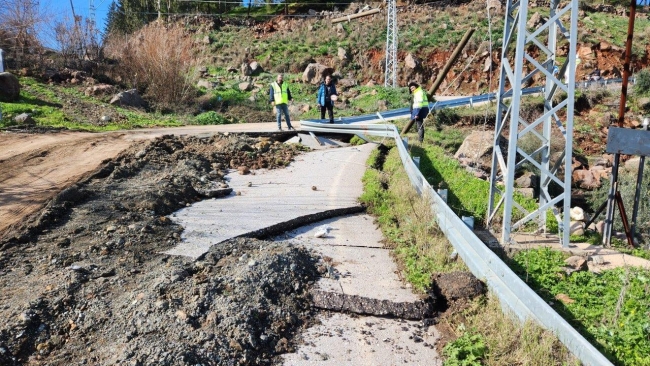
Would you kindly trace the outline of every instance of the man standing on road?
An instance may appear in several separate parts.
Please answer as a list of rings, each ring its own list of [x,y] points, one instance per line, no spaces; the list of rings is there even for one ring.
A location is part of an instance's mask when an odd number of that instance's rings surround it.
[[[281,124],[281,114],[284,113],[286,123],[288,130],[294,130],[291,124],[289,115],[288,102],[293,100],[287,83],[283,82],[283,74],[278,74],[275,82],[272,83],[270,89],[270,102],[276,109],[276,115],[278,130],[282,131]]]
[[[411,106],[411,120],[415,120],[417,126],[418,138],[419,142],[422,143],[424,138],[424,119],[428,116],[429,112],[429,105],[427,93],[420,87],[418,83],[413,81],[408,84],[410,93],[413,95],[413,102]]]
[[[335,101],[337,97],[337,92],[330,75],[327,75],[324,82],[320,86],[318,90],[317,97],[317,103],[320,110],[321,119],[324,119],[326,110],[327,110],[329,117],[329,123],[334,123],[333,112],[333,101]]]

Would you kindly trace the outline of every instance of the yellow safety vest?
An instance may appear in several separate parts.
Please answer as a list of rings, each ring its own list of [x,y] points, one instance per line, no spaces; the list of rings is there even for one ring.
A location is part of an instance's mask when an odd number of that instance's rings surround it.
[[[420,87],[418,87],[413,93],[414,96],[413,101],[413,108],[419,108],[428,107],[429,105],[428,98],[426,92]]]
[[[287,104],[288,102],[288,83],[284,82],[282,83],[282,87],[281,87],[276,83],[278,82],[274,82],[273,81],[272,86],[274,90],[274,101],[276,105],[281,104]]]

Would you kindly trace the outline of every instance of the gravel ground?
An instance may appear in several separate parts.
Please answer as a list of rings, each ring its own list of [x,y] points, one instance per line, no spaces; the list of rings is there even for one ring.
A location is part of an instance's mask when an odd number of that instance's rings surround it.
[[[226,168],[239,168],[243,174],[250,168],[276,168],[286,166],[300,150],[268,139],[221,135],[207,139],[166,136],[131,148],[103,166],[89,178],[64,190],[41,211],[4,236],[0,244],[0,332],[0,365],[67,365],[71,364],[178,365],[192,364],[219,365],[272,364],[278,361],[278,355],[292,350],[294,334],[313,319],[308,292],[317,276],[318,260],[307,250],[283,242],[277,243],[240,238],[215,246],[197,262],[160,253],[178,243],[182,229],[165,216],[189,203],[215,196],[215,192],[228,188],[222,177]]]

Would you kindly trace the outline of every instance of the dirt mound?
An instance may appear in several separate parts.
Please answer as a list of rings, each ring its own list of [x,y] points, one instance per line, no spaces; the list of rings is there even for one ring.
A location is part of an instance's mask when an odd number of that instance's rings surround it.
[[[223,170],[234,165],[265,165],[269,168],[284,166],[297,152],[292,146],[241,136],[219,136],[203,139],[166,136],[131,148],[84,180],[59,193],[42,212],[28,220],[0,242],[0,315],[5,321],[0,327],[0,364],[15,365],[28,363],[58,365],[80,362],[91,364],[174,364],[205,363],[225,365],[270,363],[274,355],[290,348],[291,333],[309,317],[308,285],[317,276],[311,258],[305,250],[248,239],[242,239],[215,247],[200,261],[194,263],[182,258],[159,254],[177,243],[181,229],[164,216],[190,203],[205,198],[204,192],[223,187]]]

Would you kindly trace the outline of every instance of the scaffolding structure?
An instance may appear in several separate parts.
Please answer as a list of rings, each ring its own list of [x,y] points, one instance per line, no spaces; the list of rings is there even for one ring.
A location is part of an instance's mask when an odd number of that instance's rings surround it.
[[[568,246],[570,230],[571,174],[576,61],[577,57],[577,36],[578,0],[572,0],[561,8],[559,0],[551,0],[549,19],[540,18],[536,24],[528,26],[529,0],[507,0],[501,60],[500,79],[490,182],[490,194],[488,206],[488,225],[492,226],[501,219],[501,239],[504,244],[512,243],[512,232],[535,220],[539,230],[546,230],[547,211],[551,210],[557,222],[562,246]],[[524,165],[539,172],[539,203],[536,209],[529,211],[517,202],[520,195],[515,188],[515,178],[517,170]],[[532,81],[534,76],[537,81],[544,81],[544,114],[535,120],[526,120],[527,116],[521,114],[522,90],[526,84]],[[555,65],[559,50],[558,39],[564,40],[562,44],[568,46],[563,64],[559,68],[559,73],[554,72]],[[560,132],[552,135],[553,125]],[[561,201],[563,205],[561,213],[557,208]],[[553,137],[561,142],[552,141]],[[502,150],[507,150],[506,157]]]
[[[397,87],[397,57],[398,35],[398,29],[396,13],[396,0],[387,0],[387,15],[386,48],[385,73],[385,80],[384,87]]]

